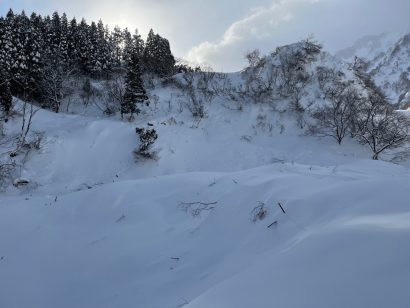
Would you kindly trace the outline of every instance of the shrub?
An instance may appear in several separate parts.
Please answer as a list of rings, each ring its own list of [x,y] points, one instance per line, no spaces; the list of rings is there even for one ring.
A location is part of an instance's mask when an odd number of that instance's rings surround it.
[[[149,129],[141,128],[136,128],[136,132],[139,136],[140,141],[140,145],[139,146],[134,152],[137,158],[153,159],[155,158],[155,154],[156,153],[151,150],[152,146],[155,142],[157,140],[158,136],[155,129],[153,128]]]

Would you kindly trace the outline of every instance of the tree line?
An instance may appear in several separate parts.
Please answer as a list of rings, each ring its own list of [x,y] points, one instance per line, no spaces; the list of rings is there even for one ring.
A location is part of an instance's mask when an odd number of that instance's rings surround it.
[[[0,105],[6,113],[11,109],[12,95],[25,98],[42,100],[42,104],[58,112],[59,104],[62,88],[62,83],[71,76],[78,75],[96,78],[109,78],[114,74],[123,70],[128,70],[130,63],[144,74],[151,74],[161,77],[170,75],[174,72],[175,60],[171,52],[169,41],[157,34],[151,29],[145,42],[137,30],[132,34],[127,28],[123,30],[116,26],[112,31],[101,20],[88,24],[84,18],[78,23],[75,17],[69,21],[65,12],[61,15],[57,12],[44,17],[33,12],[29,17],[23,12],[16,14],[10,9],[5,17],[0,17]]]

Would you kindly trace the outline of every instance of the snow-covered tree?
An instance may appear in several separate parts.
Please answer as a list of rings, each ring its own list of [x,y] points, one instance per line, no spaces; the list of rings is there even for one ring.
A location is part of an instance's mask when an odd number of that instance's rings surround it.
[[[50,16],[43,17],[33,12],[29,19],[24,12],[16,14],[10,9],[5,17],[0,17],[0,68],[3,80],[9,80],[12,95],[22,95],[28,98],[38,98],[44,89],[40,89],[44,84],[44,70],[50,71],[51,67],[62,68],[71,72],[75,71],[90,77],[110,76],[114,73],[123,73],[123,67],[127,67],[132,55],[136,55],[142,62],[145,52],[144,42],[136,29],[134,36],[126,28],[123,32],[118,26],[112,32],[101,20],[88,24],[83,18],[79,24],[75,18],[69,22],[65,13],[61,14],[55,12]],[[167,75],[174,63],[168,41],[151,32],[151,44],[147,50],[146,55],[151,68],[147,70],[161,76]],[[52,59],[51,63],[46,62]]]
[[[7,79],[2,76],[0,76],[0,106],[6,115],[10,112],[12,105],[12,96],[10,87],[10,83]]]
[[[123,43],[124,45],[122,59],[124,64],[127,65],[130,60],[131,56],[133,53],[134,52],[133,47],[133,41],[131,33],[128,31],[128,27],[123,30],[122,37],[123,35]]]
[[[148,35],[144,50],[143,57],[145,70],[150,73],[153,73],[161,77],[167,76],[172,74],[174,69],[175,64],[175,60],[171,52],[169,41],[157,34],[151,29]]]
[[[145,90],[141,73],[141,69],[138,56],[137,54],[132,54],[127,68],[127,72],[125,84],[126,84],[124,98],[121,107],[121,116],[123,117],[124,114],[129,114],[130,121],[134,118],[134,114],[138,114],[140,111],[138,105],[144,103],[147,105],[149,104],[148,97]]]
[[[112,54],[111,55],[114,67],[119,67],[121,66],[122,56],[122,52],[121,45],[123,41],[123,37],[121,29],[117,26],[116,26],[110,36],[110,49]]]
[[[144,41],[139,33],[138,29],[136,29],[133,35],[133,53],[137,53],[137,54],[141,60],[142,59],[144,50]]]
[[[68,33],[68,21],[67,17],[65,13],[63,13],[61,17],[60,30],[60,34],[59,51],[61,59],[64,63],[68,63]]]
[[[70,22],[67,35],[67,47],[68,59],[68,63],[71,67],[76,66],[78,66],[80,61],[79,44],[78,26],[76,18],[73,18]]]

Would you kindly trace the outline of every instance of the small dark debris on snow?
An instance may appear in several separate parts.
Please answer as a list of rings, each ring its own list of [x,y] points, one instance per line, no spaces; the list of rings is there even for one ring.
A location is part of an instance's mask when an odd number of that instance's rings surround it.
[[[121,217],[120,217],[115,221],[118,223],[124,220],[126,217],[125,215],[121,215]]]
[[[283,213],[286,214],[286,212],[283,207],[281,203],[278,203],[278,205]]]
[[[268,224],[267,228],[271,228],[273,226],[278,224],[278,221],[276,221],[272,222],[269,226]]]
[[[18,179],[17,179],[13,182],[13,186],[17,187],[18,188],[26,186],[30,183],[30,181],[26,179],[22,178]]]

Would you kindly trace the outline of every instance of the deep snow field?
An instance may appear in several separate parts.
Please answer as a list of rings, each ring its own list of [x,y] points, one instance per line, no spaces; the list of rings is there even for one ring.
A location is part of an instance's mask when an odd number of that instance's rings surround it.
[[[0,195],[0,308],[7,308],[136,308],[230,308],[313,307],[317,308],[374,307],[408,308],[410,304],[410,205],[408,197],[410,174],[405,162],[401,165],[380,161],[372,161],[370,151],[349,139],[341,147],[331,139],[306,136],[289,115],[279,115],[262,106],[245,106],[243,111],[233,111],[215,103],[207,109],[208,117],[199,122],[184,113],[162,114],[155,117],[148,114],[132,123],[114,118],[91,115],[56,114],[43,110],[36,113],[33,130],[45,132],[42,148],[30,156],[21,175],[33,183],[26,189],[10,188]],[[148,120],[156,128],[159,138],[154,147],[158,157],[156,161],[135,161],[132,151],[139,145],[135,127],[147,125]],[[263,203],[267,213],[262,220],[253,221],[253,209]],[[21,119],[17,117],[5,125],[6,132],[18,131]]]

